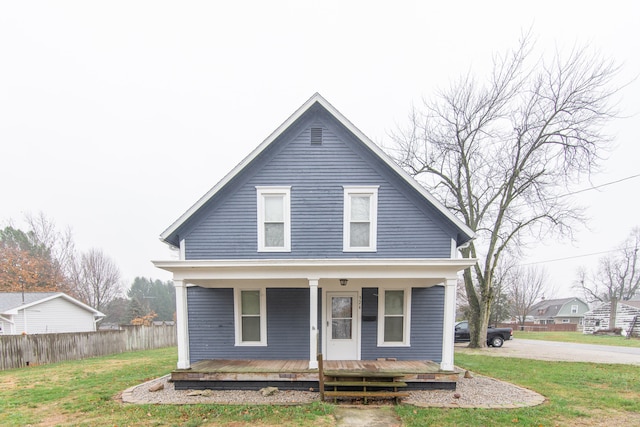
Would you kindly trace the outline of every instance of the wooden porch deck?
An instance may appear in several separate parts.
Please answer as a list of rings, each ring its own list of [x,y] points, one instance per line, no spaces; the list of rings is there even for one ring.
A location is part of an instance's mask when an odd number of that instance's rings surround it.
[[[269,386],[275,386],[282,389],[317,390],[319,385],[318,370],[308,368],[309,360],[230,360],[216,359],[195,362],[190,369],[176,369],[170,375],[177,389],[253,389]],[[338,376],[342,373],[354,374],[363,373],[376,373],[397,376],[407,383],[409,389],[455,389],[460,372],[442,371],[437,363],[431,361],[357,360],[324,361],[324,375]]]

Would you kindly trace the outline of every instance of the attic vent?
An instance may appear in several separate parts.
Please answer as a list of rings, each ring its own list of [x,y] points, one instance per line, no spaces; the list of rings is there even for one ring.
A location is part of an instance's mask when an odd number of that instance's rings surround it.
[[[321,128],[311,128],[311,138],[310,140],[311,144],[322,144],[323,134],[323,129]]]

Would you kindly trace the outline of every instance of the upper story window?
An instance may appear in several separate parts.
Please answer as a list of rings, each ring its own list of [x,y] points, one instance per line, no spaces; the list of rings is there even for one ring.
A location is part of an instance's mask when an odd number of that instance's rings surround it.
[[[258,252],[290,252],[291,248],[291,236],[290,229],[291,225],[290,216],[290,187],[266,187],[261,186],[256,187],[257,195]]]
[[[343,241],[343,250],[347,252],[375,252],[377,249],[377,210],[378,186],[359,186],[361,187],[344,186],[344,218]]]
[[[577,314],[578,312],[578,305],[572,305],[571,308],[571,314]]]

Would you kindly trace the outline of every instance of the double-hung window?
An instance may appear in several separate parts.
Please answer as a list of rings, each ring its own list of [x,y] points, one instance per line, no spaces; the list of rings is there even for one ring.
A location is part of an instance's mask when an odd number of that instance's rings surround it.
[[[375,252],[377,249],[377,210],[378,186],[362,186],[358,187],[344,186],[344,217],[343,240],[343,251],[348,252]]]
[[[578,305],[572,305],[571,308],[571,314],[577,314],[578,312]]]
[[[290,187],[266,187],[261,186],[256,187],[257,193],[258,252],[291,252],[291,242],[290,199]]]
[[[378,327],[378,346],[410,346],[409,320],[410,316],[410,289],[379,289],[378,319],[380,319]]]
[[[235,317],[236,345],[243,346],[266,346],[266,312],[265,289],[235,289]]]

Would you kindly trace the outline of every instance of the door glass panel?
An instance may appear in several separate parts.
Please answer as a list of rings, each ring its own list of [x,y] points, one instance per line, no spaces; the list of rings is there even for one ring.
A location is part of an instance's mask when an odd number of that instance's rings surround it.
[[[352,318],[352,297],[332,297],[332,318]]]
[[[352,297],[332,297],[332,304],[331,308],[332,316],[332,339],[352,339]]]
[[[333,319],[332,324],[332,339],[343,339],[348,340],[352,338],[352,319]]]

